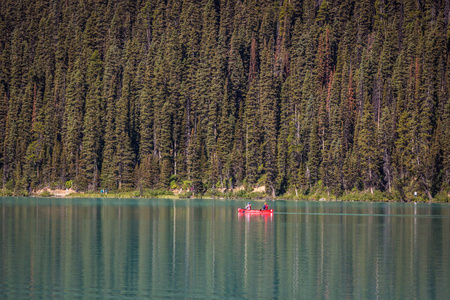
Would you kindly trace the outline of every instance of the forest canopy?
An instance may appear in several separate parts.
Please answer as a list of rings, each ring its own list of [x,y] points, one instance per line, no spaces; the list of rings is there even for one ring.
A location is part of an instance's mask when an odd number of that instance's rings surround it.
[[[275,1],[263,0],[116,0],[0,0],[0,163],[3,187],[14,190],[31,189],[52,185],[61,186],[69,179],[80,190],[146,188],[174,188],[187,181],[196,192],[240,186],[264,186],[272,196],[294,191],[306,194],[313,187],[320,186],[336,196],[355,191],[397,193],[402,200],[417,190],[430,199],[440,194],[448,197],[450,182],[450,95],[449,26],[450,2],[446,0],[289,0]]]

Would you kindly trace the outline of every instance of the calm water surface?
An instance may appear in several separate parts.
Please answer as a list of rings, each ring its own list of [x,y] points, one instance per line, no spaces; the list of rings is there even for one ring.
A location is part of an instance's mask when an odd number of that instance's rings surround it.
[[[450,206],[445,204],[351,203],[284,201],[268,202],[277,212],[272,216],[249,215],[239,216],[236,208],[244,206],[244,201],[211,200],[119,199],[56,199],[34,198],[0,198],[0,299],[146,299],[150,298],[259,299],[273,298],[286,299],[446,299],[450,293]],[[253,201],[254,206],[262,206],[262,202]]]

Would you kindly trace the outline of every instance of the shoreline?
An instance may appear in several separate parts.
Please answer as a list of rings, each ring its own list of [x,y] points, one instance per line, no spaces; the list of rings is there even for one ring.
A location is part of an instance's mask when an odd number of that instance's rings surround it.
[[[215,199],[243,201],[275,201],[279,200],[290,201],[338,202],[376,202],[421,203],[450,203],[450,197],[440,195],[431,201],[424,197],[412,197],[407,199],[407,201],[401,201],[393,195],[389,195],[381,192],[375,194],[360,192],[356,192],[345,194],[340,197],[319,195],[297,195],[287,194],[273,198],[263,193],[248,192],[244,193],[242,189],[236,192],[232,191],[228,193],[217,192],[213,193],[207,193],[198,196],[186,191],[178,190],[150,190],[140,191],[136,190],[124,191],[108,191],[107,193],[95,192],[79,192],[73,189],[51,189],[47,188],[38,190],[27,195],[14,195],[17,196],[40,197],[45,198],[51,197],[56,198],[113,198],[146,199],[155,198],[180,199]],[[4,195],[4,193],[0,196],[15,196],[11,194]]]

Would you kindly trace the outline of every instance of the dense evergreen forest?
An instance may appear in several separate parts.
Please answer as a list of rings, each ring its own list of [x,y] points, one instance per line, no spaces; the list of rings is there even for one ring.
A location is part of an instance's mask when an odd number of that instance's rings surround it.
[[[215,189],[265,186],[268,195],[305,194],[319,187],[336,196],[354,191],[395,193],[401,201],[409,199],[415,190],[428,199],[448,196],[450,184],[450,59],[449,0],[183,0],[0,0],[0,161],[3,189],[18,191],[48,186],[63,186],[69,180],[80,190],[108,189],[176,188],[186,184],[199,193]]]

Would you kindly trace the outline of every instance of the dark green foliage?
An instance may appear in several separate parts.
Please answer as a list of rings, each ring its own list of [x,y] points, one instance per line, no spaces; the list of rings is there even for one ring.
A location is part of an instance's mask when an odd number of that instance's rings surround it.
[[[90,62],[87,71],[89,85],[86,99],[82,146],[81,159],[82,172],[80,180],[80,184],[83,185],[90,190],[97,188],[99,184],[99,180],[101,156],[101,152],[103,141],[103,128],[101,120],[102,112],[101,108],[102,84],[102,63],[97,50],[95,50],[90,59]]]
[[[380,157],[379,153],[380,149],[377,143],[377,137],[372,106],[366,96],[366,100],[364,103],[364,108],[357,125],[357,129],[356,142],[354,146],[357,153],[360,176],[362,182],[365,189],[369,189],[373,195],[374,189],[378,187],[379,182],[379,173]]]
[[[16,192],[73,181],[75,188],[92,191],[99,187],[114,189],[165,189],[190,180],[193,194],[225,195],[224,190],[244,185],[248,191],[239,196],[248,197],[252,187],[265,186],[267,194],[273,197],[284,193],[314,197],[325,194],[339,196],[366,191],[391,193],[392,197],[408,201],[416,190],[429,199],[447,197],[450,186],[449,131],[450,121],[450,79],[448,1],[376,1],[372,0],[350,1],[233,1],[229,0],[175,1],[148,0],[144,1],[18,1],[0,0],[0,163],[3,185]]]

